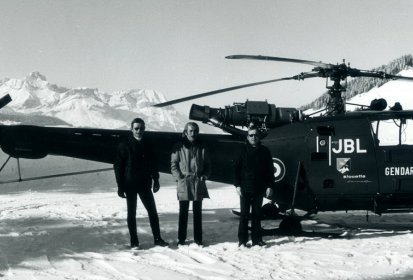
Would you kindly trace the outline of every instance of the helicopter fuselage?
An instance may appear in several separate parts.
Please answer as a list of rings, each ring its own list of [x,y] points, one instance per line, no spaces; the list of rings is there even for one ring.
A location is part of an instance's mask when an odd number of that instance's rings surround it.
[[[333,210],[369,210],[379,213],[389,211],[413,208],[413,141],[407,138],[413,134],[406,125],[413,117],[413,111],[390,112],[365,111],[363,112],[351,112],[341,115],[326,117],[317,117],[277,128],[270,131],[263,143],[271,149],[274,160],[276,179],[274,200],[279,204],[287,208],[295,201],[294,207],[311,212]],[[394,125],[393,134],[389,135],[392,123]]]
[[[413,111],[360,111],[331,116],[309,118],[270,129],[267,136],[261,142],[271,150],[275,170],[274,195],[273,199],[282,209],[292,207],[310,212],[344,210],[369,210],[379,213],[396,210],[401,211],[413,208],[413,124]],[[12,157],[38,159],[50,155],[58,155],[110,163],[114,162],[117,146],[131,131],[114,130],[42,127],[21,125],[11,126],[1,125],[0,130],[0,145],[3,151]],[[229,184],[233,184],[233,164],[245,141],[239,135],[201,134],[201,139],[211,152],[212,170],[210,180]],[[174,144],[182,138],[181,133],[147,131],[145,137],[152,141],[158,152],[159,172],[170,173],[170,153]]]

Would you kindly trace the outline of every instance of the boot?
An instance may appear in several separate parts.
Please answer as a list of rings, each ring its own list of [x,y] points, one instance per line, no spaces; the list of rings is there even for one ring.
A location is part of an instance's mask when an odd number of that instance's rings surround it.
[[[154,241],[154,245],[157,246],[165,247],[169,245],[169,243],[165,242],[160,236],[158,239],[157,237]]]

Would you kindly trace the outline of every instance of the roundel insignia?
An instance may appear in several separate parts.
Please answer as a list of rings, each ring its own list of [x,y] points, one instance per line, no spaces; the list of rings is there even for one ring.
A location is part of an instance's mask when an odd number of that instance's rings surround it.
[[[280,159],[276,158],[272,158],[274,167],[274,172],[275,182],[281,181],[284,177],[286,172],[286,169],[284,164]]]

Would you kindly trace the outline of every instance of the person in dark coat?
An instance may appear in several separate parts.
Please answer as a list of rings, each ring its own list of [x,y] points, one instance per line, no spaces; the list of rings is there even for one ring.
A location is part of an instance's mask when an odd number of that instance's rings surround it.
[[[153,180],[153,192],[155,193],[160,189],[159,177],[156,154],[150,142],[144,138],[145,123],[141,118],[136,118],[131,123],[131,130],[132,134],[123,142],[119,144],[116,159],[114,164],[114,168],[118,189],[118,196],[122,198],[126,198],[127,206],[127,221],[130,237],[131,247],[139,248],[139,241],[137,233],[136,217],[137,201],[137,195],[139,195],[141,201],[148,213],[150,224],[152,231],[155,245],[164,246],[170,245],[161,238],[158,214],[153,194],[151,188]]]
[[[209,175],[210,171],[210,161],[208,152],[206,148],[198,138],[199,132],[199,128],[197,124],[192,121],[186,124],[183,134],[182,140],[174,146],[171,156],[171,172],[177,183],[177,195],[179,202],[178,245],[185,245],[187,234],[188,212],[190,201],[192,201],[193,210],[194,238],[196,244],[203,245],[202,236],[202,200],[209,197],[205,181]]]
[[[251,210],[251,233],[252,245],[262,246],[267,245],[262,241],[261,228],[260,212],[262,205],[264,196],[270,196],[272,193],[272,188],[274,181],[274,168],[271,154],[268,148],[261,144],[260,139],[259,131],[255,126],[248,129],[247,141],[235,163],[234,173],[236,190],[240,197],[240,216],[238,234],[239,246],[246,246],[248,239],[248,218]]]

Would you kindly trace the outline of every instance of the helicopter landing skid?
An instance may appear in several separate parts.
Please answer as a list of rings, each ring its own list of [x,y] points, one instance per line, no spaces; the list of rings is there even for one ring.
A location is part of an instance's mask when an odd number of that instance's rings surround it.
[[[333,231],[319,230],[304,230],[301,224],[301,221],[307,219],[311,216],[311,213],[308,213],[303,216],[295,216],[290,214],[285,216],[282,220],[277,228],[270,229],[266,229],[262,228],[262,235],[265,236],[278,235],[285,236],[308,237],[333,238],[349,238],[353,235],[351,230],[341,229]]]
[[[303,230],[301,223],[301,221],[307,219],[311,214],[309,213],[303,216],[293,216],[289,214],[274,213],[270,218],[268,215],[263,216],[261,220],[276,220],[280,219],[282,220],[277,228],[272,228],[268,229],[262,228],[262,236],[272,236],[276,235],[283,236],[308,237],[333,238],[352,238],[351,230],[342,229],[338,231],[312,230]],[[240,216],[240,212],[236,210],[231,210],[233,214],[239,217]],[[251,230],[251,227],[248,228]]]
[[[310,231],[304,230],[292,232],[289,230],[286,231],[279,228],[267,229],[262,228],[262,236],[272,236],[276,235],[281,236],[307,237],[331,238],[336,239],[347,239],[352,237],[352,235],[350,231],[343,230],[342,232],[337,232],[315,231]]]
[[[270,213],[262,214],[261,219],[262,220],[276,220],[285,218],[286,216],[287,215],[283,214],[277,212],[273,212],[275,213]],[[235,215],[239,217],[241,215],[240,212],[240,211],[232,209],[231,212]],[[249,213],[248,217],[249,221],[251,219],[251,215]]]

